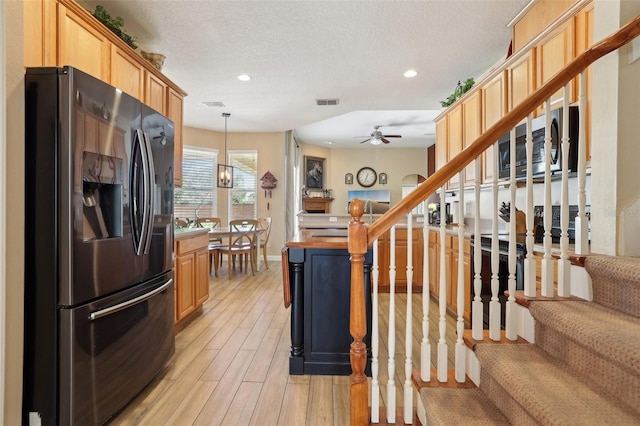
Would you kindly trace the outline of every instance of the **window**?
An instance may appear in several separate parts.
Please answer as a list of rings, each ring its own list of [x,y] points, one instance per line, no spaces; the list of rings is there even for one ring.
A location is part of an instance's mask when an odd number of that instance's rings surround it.
[[[229,164],[234,167],[233,188],[229,190],[229,195],[230,199],[229,206],[229,220],[248,218],[255,218],[257,215],[257,203],[256,199],[257,189],[257,151],[229,151]]]
[[[217,151],[201,148],[185,147],[183,150],[182,171],[183,175],[183,184],[182,188],[176,188],[174,195],[174,217],[177,218],[194,220],[198,217],[217,217],[217,210],[215,180],[216,175]]]

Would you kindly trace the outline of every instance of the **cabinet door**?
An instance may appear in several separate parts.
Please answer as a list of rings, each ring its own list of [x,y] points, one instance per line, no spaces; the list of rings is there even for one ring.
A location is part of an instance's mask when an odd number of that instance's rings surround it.
[[[144,101],[148,106],[165,115],[167,114],[166,110],[167,106],[166,98],[167,94],[167,85],[152,73],[148,71],[145,71],[145,97]]]
[[[144,68],[139,62],[139,58],[135,58],[130,53],[122,50],[115,45],[111,45],[111,77],[110,84],[137,99],[143,101],[144,99]]]
[[[436,133],[435,137],[436,141],[435,143],[436,155],[436,170],[441,169],[447,162],[447,146],[448,142],[447,131],[447,117],[446,115],[440,119],[440,121],[436,122]]]
[[[210,274],[209,255],[208,250],[200,250],[195,253],[195,294],[196,306],[198,306],[208,299],[209,295],[209,278]]]
[[[535,77],[535,50],[533,50],[523,56],[507,68],[509,89],[508,92],[508,111],[510,111],[534,91],[536,82]]]
[[[587,49],[593,46],[594,3],[592,2],[579,12],[575,19],[576,49],[576,57]],[[577,96],[584,96],[586,99],[586,112],[581,115],[581,119],[585,120],[586,159],[588,163],[591,159],[590,152],[590,137],[591,133],[590,129],[591,105],[590,91],[591,85],[591,65],[585,70],[586,82],[586,93],[582,94],[579,91],[579,77],[577,77],[575,83]]]
[[[176,302],[176,315],[178,322],[195,310],[195,296],[194,292],[195,284],[195,257],[193,253],[188,255],[178,257],[176,260]]]
[[[463,147],[466,148],[472,144],[480,135],[482,131],[482,102],[481,104],[482,95],[480,89],[469,96],[462,104],[463,110],[463,117],[464,121],[463,130]],[[464,185],[470,185],[474,183],[476,179],[476,170],[475,159],[465,168],[464,177]],[[458,218],[454,218],[454,222],[457,222]]]
[[[103,81],[109,81],[109,61],[111,44],[107,38],[77,15],[59,3],[58,8],[58,66],[71,65]]]
[[[556,74],[565,67],[573,58],[574,50],[573,46],[574,42],[574,29],[573,20],[569,19],[566,23],[562,25],[540,41],[535,48],[536,54],[536,87],[540,87],[546,83]],[[562,100],[562,88],[551,97],[551,110],[559,107]],[[574,84],[570,83],[570,98],[569,102],[573,102],[575,95]],[[545,113],[541,108],[540,112]]]
[[[450,110],[447,116],[447,127],[448,139],[447,162],[452,159],[462,151],[462,146],[463,140],[462,131],[463,123],[462,104],[458,104]],[[459,174],[455,174],[449,181],[449,188],[458,188],[460,185]]]
[[[486,84],[482,90],[482,102],[483,106],[482,123],[482,131],[484,132],[504,116],[507,110],[507,81],[506,72],[502,72]],[[482,155],[481,172],[482,176],[481,181],[483,183],[492,182],[494,177],[494,165],[495,161],[494,146],[490,146]]]
[[[56,47],[57,34],[56,2],[39,0],[41,1],[24,1],[24,14],[23,18],[24,26],[24,46],[29,46],[24,51],[24,63],[25,67],[57,66],[56,58],[57,46]]]
[[[175,127],[174,130],[174,180],[175,186],[180,187],[182,186],[182,157],[183,141],[182,137],[183,119],[183,99],[181,95],[169,87],[167,97],[167,117],[173,121]]]

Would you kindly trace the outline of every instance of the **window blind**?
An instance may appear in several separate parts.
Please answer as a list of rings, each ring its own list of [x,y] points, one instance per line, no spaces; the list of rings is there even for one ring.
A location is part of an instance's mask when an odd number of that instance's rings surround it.
[[[177,218],[194,220],[198,217],[217,217],[217,209],[215,183],[216,171],[217,155],[216,151],[196,148],[184,148],[182,164],[183,182],[182,188],[176,188],[174,194],[174,217]]]

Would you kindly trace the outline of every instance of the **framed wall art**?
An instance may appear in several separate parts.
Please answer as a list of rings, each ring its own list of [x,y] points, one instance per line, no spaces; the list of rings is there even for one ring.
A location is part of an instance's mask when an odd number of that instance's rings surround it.
[[[304,163],[305,183],[307,189],[324,189],[324,181],[325,159],[320,157],[304,156]]]
[[[380,173],[378,177],[379,179],[379,184],[382,185],[386,185],[387,183],[387,174],[383,172],[384,173]]]

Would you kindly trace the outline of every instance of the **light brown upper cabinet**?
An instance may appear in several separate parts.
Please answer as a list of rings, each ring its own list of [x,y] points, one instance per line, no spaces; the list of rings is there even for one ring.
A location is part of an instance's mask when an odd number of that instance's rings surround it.
[[[149,71],[145,71],[145,97],[144,102],[152,108],[161,113],[166,115],[167,103],[167,96],[168,90],[167,86],[164,82]]]
[[[132,96],[139,100],[144,102],[144,75],[145,71],[138,59],[134,55],[120,48],[115,45],[111,45],[111,84],[115,87]]]
[[[535,90],[535,70],[535,49],[519,58],[506,69],[508,85],[508,108],[506,112],[510,111],[521,102]]]
[[[436,170],[438,170],[444,166],[447,162],[447,147],[448,143],[447,130],[447,116],[443,115],[436,123],[436,134],[435,136],[436,140],[435,144],[436,150]]]
[[[565,67],[574,58],[574,21],[570,19],[550,33],[538,42],[535,48],[536,76],[536,88],[540,87],[546,83],[556,74]],[[551,97],[551,110],[561,106],[562,96],[562,88]],[[574,83],[570,84],[569,102],[573,102],[575,99]],[[538,110],[543,113],[542,109]]]
[[[462,102],[464,124],[462,126],[463,148],[466,148],[474,142],[480,135],[482,131],[482,91],[477,90],[468,97]],[[470,185],[476,182],[476,165],[474,160],[465,168],[464,175],[464,185]]]
[[[69,9],[64,5],[58,2],[58,65],[71,65],[93,76],[106,82],[110,82],[110,43],[107,37],[97,29],[87,23],[80,15]]]
[[[507,75],[505,70],[486,83],[482,89],[482,102],[483,106],[482,123],[482,131],[484,132],[498,121],[507,112]],[[490,146],[482,155],[481,173],[482,175],[482,183],[492,182],[494,178],[494,165],[495,161],[494,146]]]
[[[450,109],[448,113],[447,124],[448,143],[447,162],[449,161],[462,151],[463,143],[462,126],[463,128],[463,114],[462,103],[459,103]],[[459,174],[455,174],[449,181],[449,188],[456,188],[460,187],[460,181]]]
[[[174,165],[174,183],[176,187],[182,187],[182,157],[183,143],[182,138],[183,116],[183,100],[182,95],[169,87],[167,98],[167,105],[166,114],[169,119],[173,121],[175,126],[174,131],[174,150],[175,154]]]
[[[575,18],[575,29],[576,39],[575,43],[576,57],[594,45],[593,44],[594,4],[592,2],[580,11]],[[577,96],[586,96],[586,111],[581,118],[585,122],[586,150],[586,160],[590,162],[591,156],[590,152],[591,120],[591,101],[590,97],[591,79],[592,74],[590,65],[585,71],[586,81],[586,93],[581,94],[579,88],[580,77],[577,78],[575,83]]]

